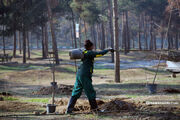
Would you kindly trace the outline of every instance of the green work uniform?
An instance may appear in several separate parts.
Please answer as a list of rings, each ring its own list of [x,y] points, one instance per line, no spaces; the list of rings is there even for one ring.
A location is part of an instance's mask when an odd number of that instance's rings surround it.
[[[80,66],[76,75],[76,80],[72,94],[72,96],[76,97],[78,99],[81,95],[83,88],[84,90],[84,91],[89,100],[95,99],[96,97],[96,93],[93,87],[92,83],[92,79],[93,67],[94,59],[95,57],[99,57],[102,56],[108,52],[108,50],[105,50],[98,52],[93,51],[89,50],[90,51],[85,50],[84,53],[84,58],[82,60],[82,64]]]

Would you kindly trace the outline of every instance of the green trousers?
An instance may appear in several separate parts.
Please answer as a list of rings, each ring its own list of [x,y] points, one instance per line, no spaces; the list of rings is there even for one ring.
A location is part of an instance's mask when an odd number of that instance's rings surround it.
[[[90,76],[81,75],[77,74],[76,79],[76,80],[73,91],[72,92],[72,96],[76,97],[78,99],[81,95],[84,88],[84,91],[89,100],[95,99],[96,97],[96,93],[93,87],[92,82],[92,77]]]

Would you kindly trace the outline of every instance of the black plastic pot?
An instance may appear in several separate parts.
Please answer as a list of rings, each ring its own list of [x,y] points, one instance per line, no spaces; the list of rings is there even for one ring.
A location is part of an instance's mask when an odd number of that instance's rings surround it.
[[[157,90],[157,84],[148,84],[147,87],[149,91],[150,94],[155,94]]]
[[[56,110],[56,105],[52,104],[47,104],[46,109],[47,107],[47,113],[54,113]]]
[[[54,86],[52,87],[57,88],[57,82],[51,82],[51,86]]]

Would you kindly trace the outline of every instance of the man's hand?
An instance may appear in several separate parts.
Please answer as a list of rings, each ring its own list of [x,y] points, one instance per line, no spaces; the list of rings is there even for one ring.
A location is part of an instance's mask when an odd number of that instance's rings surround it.
[[[113,48],[109,48],[108,50],[113,53],[115,50]]]

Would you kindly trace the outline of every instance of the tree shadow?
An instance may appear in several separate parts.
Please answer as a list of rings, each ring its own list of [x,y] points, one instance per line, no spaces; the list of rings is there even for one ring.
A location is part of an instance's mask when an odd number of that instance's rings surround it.
[[[72,74],[73,74],[77,73],[72,69],[67,68],[59,66],[60,67],[56,67],[55,70],[55,71],[60,72]]]
[[[21,63],[15,63],[11,64],[4,64],[0,66],[0,70],[7,71],[17,71],[15,72],[20,71],[36,70],[39,70],[52,69],[52,64],[48,64],[34,63],[29,63],[25,64]],[[60,65],[54,65],[55,67],[55,71],[57,72],[61,72],[73,74],[77,73],[72,69],[67,68],[69,67],[63,67]],[[73,68],[73,65],[72,66]]]
[[[145,70],[149,72],[153,72],[156,73],[157,69],[158,68],[143,68],[141,69]],[[169,73],[169,72],[163,69],[158,69],[158,73],[165,74]]]
[[[39,69],[40,66],[42,70],[44,66],[45,69],[45,67],[49,67],[49,65],[47,64],[30,64],[32,63],[28,64],[18,63],[14,63],[12,64],[2,64],[4,65],[0,66],[0,70],[5,70],[10,71],[8,70],[19,71],[24,71],[31,70],[35,69],[33,70]]]
[[[139,95],[144,95],[142,96],[151,95],[168,94],[161,91],[166,88],[171,88],[180,89],[180,85],[173,85],[161,84],[157,84],[157,93],[155,94],[150,94],[148,89],[145,83],[124,83],[122,84],[102,84],[94,85],[94,86],[97,91],[97,95],[104,96],[110,96],[123,95],[127,95],[137,97]]]
[[[162,110],[154,111],[154,109],[150,110],[141,110],[127,111],[111,112],[107,113],[103,113],[99,114],[99,117],[102,118],[106,118],[110,116],[114,118],[119,118],[124,119],[124,118],[129,120],[130,118],[130,120],[139,119],[137,120],[142,119],[146,119],[151,120],[149,119],[158,120],[168,120],[172,119],[175,120],[179,120],[180,117],[178,113],[176,113],[176,114],[171,111],[168,110],[164,111]]]
[[[27,85],[22,83],[10,82],[9,82],[4,79],[0,79],[0,91],[3,92],[10,92],[10,94],[14,95],[27,96],[31,96],[30,92],[31,93],[35,90],[44,86],[40,85]],[[16,91],[13,90],[16,89]]]

